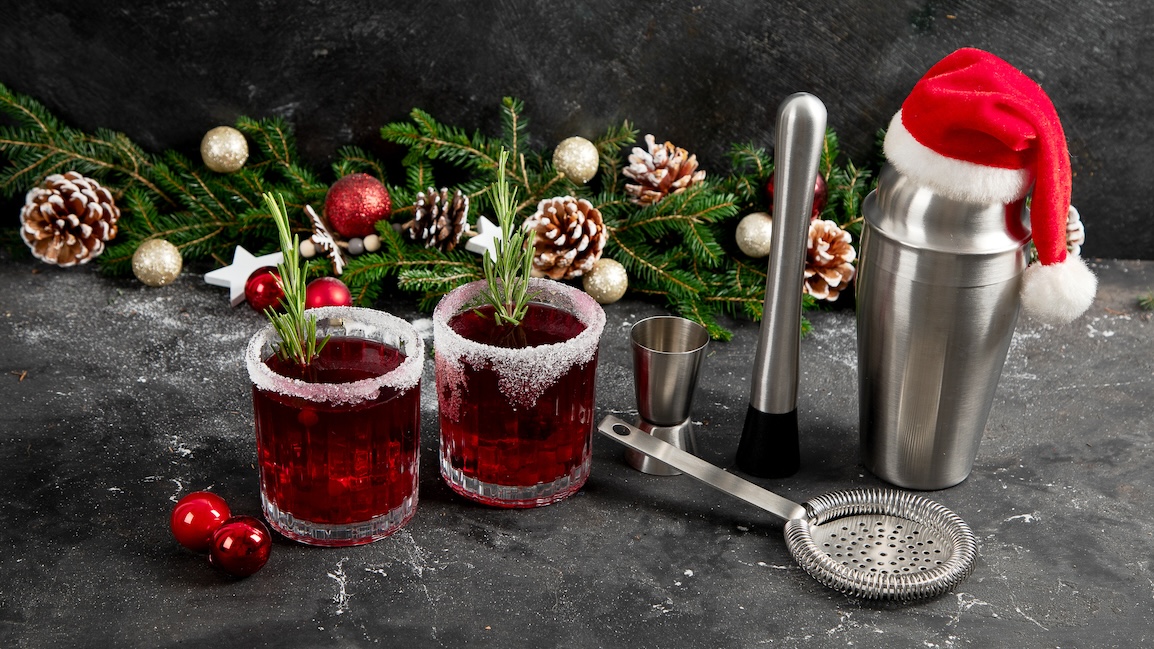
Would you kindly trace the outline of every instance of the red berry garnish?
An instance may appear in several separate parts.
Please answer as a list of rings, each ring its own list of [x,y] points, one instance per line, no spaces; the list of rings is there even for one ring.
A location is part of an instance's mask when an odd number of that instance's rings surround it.
[[[269,530],[261,520],[251,516],[236,516],[225,521],[213,534],[209,559],[211,564],[237,577],[246,577],[255,573],[267,563],[271,550],[271,538]]]
[[[181,545],[194,552],[208,552],[213,534],[231,514],[230,509],[223,498],[211,492],[199,491],[190,493],[182,498],[173,510],[170,520],[170,526],[173,534]]]

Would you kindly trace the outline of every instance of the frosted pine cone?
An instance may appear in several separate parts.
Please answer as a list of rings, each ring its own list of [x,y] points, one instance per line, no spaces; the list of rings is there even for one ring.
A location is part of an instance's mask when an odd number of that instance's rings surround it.
[[[1081,246],[1085,243],[1085,229],[1078,210],[1072,205],[1068,208],[1068,216],[1066,228],[1066,246],[1069,253],[1075,255],[1080,255]]]
[[[406,223],[404,227],[412,240],[423,243],[425,247],[434,247],[444,252],[449,252],[455,248],[467,226],[469,203],[468,196],[457,190],[451,198],[447,188],[442,188],[439,193],[431,187],[426,190],[418,193],[414,208],[414,219]]]
[[[648,147],[648,152],[636,146],[628,157],[629,165],[623,170],[623,174],[639,184],[625,184],[626,191],[632,198],[633,202],[643,205],[653,204],[663,199],[667,195],[680,193],[691,185],[704,179],[706,174],[704,170],[697,170],[697,161],[695,156],[667,141],[662,145],[656,145],[654,136],[649,134],[644,137]]]
[[[834,221],[818,219],[811,221],[804,274],[804,292],[820,300],[835,301],[842,290],[846,289],[854,277],[856,270],[853,264],[856,258],[856,252],[852,245],[850,234],[840,228]]]
[[[607,237],[601,214],[588,200],[575,198],[570,195],[541,200],[535,213],[525,221],[523,228],[537,232],[534,241],[533,275],[557,280],[577,277],[590,270],[602,254]]]
[[[21,213],[21,235],[35,257],[48,263],[64,266],[83,264],[98,256],[104,251],[105,243],[116,236],[120,210],[115,204],[111,193],[94,180],[73,171],[48,176],[40,186],[32,189],[26,194],[26,201]]]

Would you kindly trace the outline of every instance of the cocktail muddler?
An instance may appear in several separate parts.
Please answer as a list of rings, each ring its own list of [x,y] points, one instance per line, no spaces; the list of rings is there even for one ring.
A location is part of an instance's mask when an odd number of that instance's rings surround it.
[[[631,329],[635,393],[639,415],[638,428],[683,450],[695,453],[696,448],[690,415],[692,401],[700,368],[709,339],[707,330],[698,323],[676,316],[656,316],[639,321]],[[677,475],[681,472],[645,454],[630,450],[626,452],[627,460],[632,467],[645,473],[656,475]]]
[[[825,134],[826,110],[820,99],[806,93],[795,93],[782,102],[777,115],[775,156],[776,161],[773,224],[763,315],[754,366],[750,401],[736,457],[737,466],[746,473],[761,477],[785,477],[797,471],[800,463],[797,417],[797,398],[802,291],[805,258],[815,182]]]

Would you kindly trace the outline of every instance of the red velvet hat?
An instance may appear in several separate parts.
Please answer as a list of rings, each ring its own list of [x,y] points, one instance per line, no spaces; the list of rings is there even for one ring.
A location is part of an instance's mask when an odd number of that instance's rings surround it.
[[[1078,256],[1066,252],[1066,217],[1070,209],[1071,167],[1065,135],[1053,104],[1041,87],[1007,62],[983,50],[968,48],[957,50],[932,67],[915,86],[891,122],[884,143],[885,156],[898,172],[951,198],[967,202],[1008,203],[1024,198],[1033,185],[1030,213],[1032,236],[1040,263],[1029,266],[1023,278],[1022,305],[1027,314],[1054,324],[1069,322],[1090,308],[1096,289],[1096,278]]]

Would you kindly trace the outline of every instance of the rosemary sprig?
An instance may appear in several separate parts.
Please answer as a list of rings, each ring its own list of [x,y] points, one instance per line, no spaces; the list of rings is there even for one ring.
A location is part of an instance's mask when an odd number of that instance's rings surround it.
[[[263,199],[277,226],[283,259],[278,266],[279,282],[284,294],[281,301],[284,311],[279,313],[272,307],[266,309],[265,313],[281,340],[275,349],[281,359],[294,362],[301,367],[307,367],[328,341],[328,336],[317,342],[315,316],[305,314],[307,261],[303,268],[299,256],[299,237],[291,232],[283,196],[264,193]]]
[[[528,282],[532,268],[534,232],[527,232],[516,223],[516,190],[510,188],[506,174],[508,152],[502,147],[499,158],[496,183],[490,187],[489,193],[502,233],[500,239],[495,242],[494,255],[483,254],[483,267],[487,285],[486,299],[494,308],[494,315],[497,325],[518,326],[526,314],[531,296],[528,290]]]

